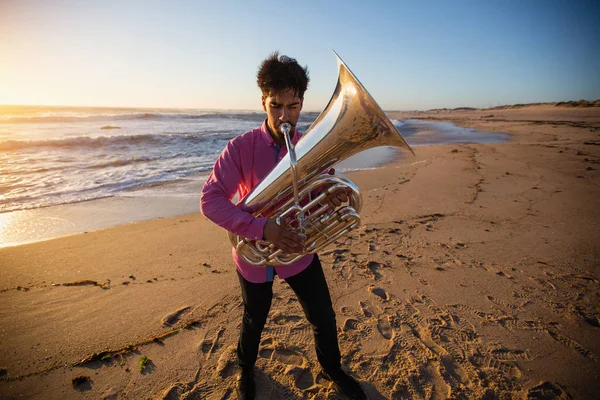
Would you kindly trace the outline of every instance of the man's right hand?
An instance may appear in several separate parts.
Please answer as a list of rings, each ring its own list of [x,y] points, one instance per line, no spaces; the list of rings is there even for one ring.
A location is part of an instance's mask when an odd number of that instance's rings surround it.
[[[269,219],[264,227],[263,236],[264,234],[264,239],[268,241],[278,248],[287,253],[302,253],[304,250],[304,240],[301,236],[294,232],[286,229],[277,224],[274,220]]]

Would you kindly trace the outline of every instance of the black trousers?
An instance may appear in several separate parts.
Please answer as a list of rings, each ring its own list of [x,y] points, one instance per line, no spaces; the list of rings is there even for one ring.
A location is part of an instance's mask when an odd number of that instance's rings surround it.
[[[302,272],[285,280],[295,293],[303,309],[307,319],[313,328],[317,358],[323,369],[327,372],[335,371],[341,367],[341,359],[337,335],[335,315],[326,281],[319,258],[315,255],[313,262]],[[237,351],[238,359],[240,367],[252,367],[256,362],[261,336],[271,305],[273,293],[272,286],[274,282],[256,283],[247,282],[238,271],[244,306],[244,311]]]

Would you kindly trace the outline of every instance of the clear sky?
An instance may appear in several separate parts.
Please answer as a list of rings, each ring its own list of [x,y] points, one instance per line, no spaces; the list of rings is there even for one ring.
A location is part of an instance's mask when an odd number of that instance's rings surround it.
[[[258,64],[275,49],[309,67],[311,79],[305,98],[305,110],[320,111],[329,100],[337,80],[337,67],[332,48],[340,55],[380,105],[387,110],[406,110],[464,106],[483,107],[517,103],[542,102],[600,98],[600,0],[540,1],[483,0],[461,1],[325,1],[263,1],[241,0],[154,1],[70,0],[0,0],[0,104],[207,108],[260,110],[260,93],[254,80]]]

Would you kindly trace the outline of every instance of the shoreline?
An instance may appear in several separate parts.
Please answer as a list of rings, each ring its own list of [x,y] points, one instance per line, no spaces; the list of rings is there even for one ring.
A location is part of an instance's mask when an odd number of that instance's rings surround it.
[[[11,247],[73,235],[121,225],[188,214],[198,211],[199,197],[202,185],[209,173],[199,175],[194,179],[188,179],[135,189],[121,194],[82,201],[21,210],[6,211],[0,214],[0,248]],[[364,151],[336,165],[337,173],[346,174],[362,170],[379,169],[390,163],[399,161],[408,155],[390,147],[385,146]],[[459,125],[448,128],[439,128],[419,133],[415,136],[421,138],[413,147],[444,145],[459,138],[468,142],[474,141],[503,140],[501,135],[494,139],[489,135],[495,135],[482,131],[467,132],[464,136],[464,128]]]
[[[507,111],[494,122],[482,117],[484,111],[424,116],[511,134],[511,142],[491,144],[457,144],[417,147],[416,156],[390,163],[382,168],[348,173],[363,194],[362,228],[319,253],[337,316],[343,363],[359,379],[370,398],[508,398],[593,399],[600,391],[600,247],[600,210],[595,206],[600,195],[600,112],[595,110],[569,117],[542,107],[527,113]],[[0,249],[0,318],[4,323],[0,335],[0,397],[62,398],[229,398],[235,389],[235,351],[241,314],[239,289],[225,232],[196,213],[141,222],[36,243]],[[272,308],[264,331],[256,367],[258,398],[336,398],[335,390],[322,378],[314,350],[311,330],[292,291],[282,280],[275,280]],[[142,355],[151,359],[150,368],[139,371]],[[82,386],[72,383],[75,377],[87,377]]]
[[[0,213],[0,248],[5,248],[40,242],[125,225],[158,219],[187,215],[199,211],[199,197],[203,183],[208,176],[208,174],[181,182],[173,182],[149,189],[145,188],[131,191],[125,194],[72,203]],[[356,156],[339,164],[342,169],[347,169],[346,173],[361,170],[377,169],[404,157],[399,151],[389,148],[380,148],[375,151],[377,162]]]

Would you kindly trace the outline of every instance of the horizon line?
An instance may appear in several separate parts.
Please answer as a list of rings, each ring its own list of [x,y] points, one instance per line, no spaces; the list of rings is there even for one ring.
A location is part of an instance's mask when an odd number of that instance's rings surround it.
[[[256,112],[266,112],[261,109],[222,108],[179,107],[149,106],[101,106],[79,105],[51,105],[29,104],[0,104],[0,108],[23,108],[27,107],[38,108],[69,108],[92,109],[149,110],[191,110],[214,111],[233,111]],[[439,107],[424,109],[413,109],[409,110],[393,109],[382,110],[385,112],[422,112],[444,110],[458,110],[462,109],[485,110],[508,107],[520,107],[542,105],[550,105],[576,103],[581,103],[585,102],[594,104],[594,107],[600,106],[600,99],[580,99],[578,100],[552,101],[548,102],[538,102],[522,103],[504,104],[495,106],[483,107],[462,106],[456,107]],[[310,113],[322,112],[323,110],[304,110],[301,112]]]

